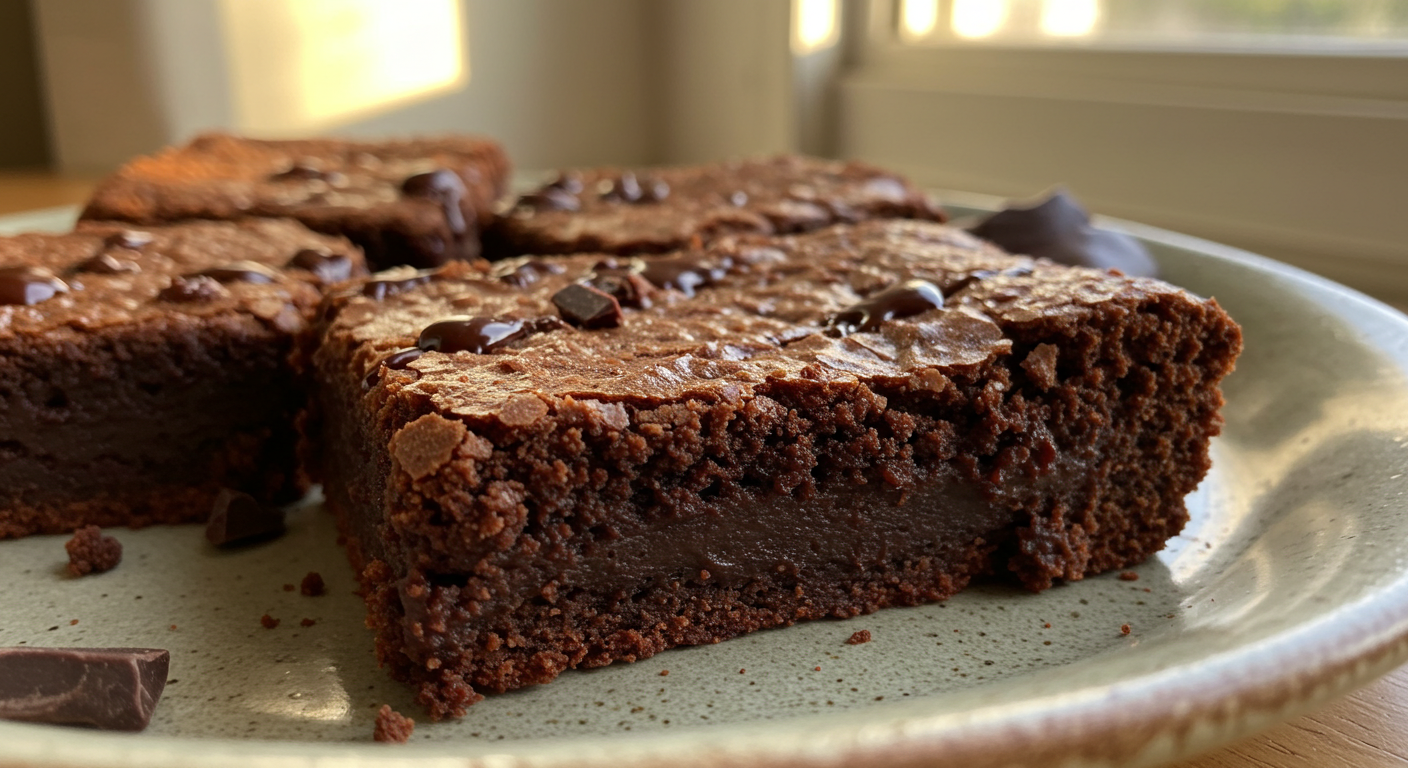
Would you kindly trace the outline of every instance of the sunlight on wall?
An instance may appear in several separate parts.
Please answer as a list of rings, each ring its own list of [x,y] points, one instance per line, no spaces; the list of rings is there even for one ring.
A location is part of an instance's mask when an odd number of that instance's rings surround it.
[[[417,100],[463,88],[470,78],[459,0],[221,0],[231,88],[239,130],[252,133],[297,135],[322,130]]]
[[[1093,32],[1100,17],[1100,0],[1044,0],[1041,11],[1040,28],[1044,34],[1060,37],[1075,37],[1088,35]]]
[[[837,0],[792,0],[793,21],[792,50],[795,55],[805,55],[834,45],[839,37]]]
[[[1009,0],[954,0],[952,10],[950,25],[954,35],[965,38],[982,38],[991,36],[1000,30],[1006,22],[1009,14]]]
[[[937,25],[939,13],[939,5],[938,0],[903,0],[901,12],[901,29],[908,36],[914,38],[922,38],[933,32]]]

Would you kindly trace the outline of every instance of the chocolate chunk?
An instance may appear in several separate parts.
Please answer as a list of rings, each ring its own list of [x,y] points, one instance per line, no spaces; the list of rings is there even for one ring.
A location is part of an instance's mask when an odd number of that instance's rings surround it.
[[[270,175],[269,180],[277,182],[314,181],[324,181],[332,185],[339,185],[345,181],[343,174],[333,171],[325,171],[306,161],[300,161],[292,164],[285,170]]]
[[[466,188],[462,179],[453,171],[442,168],[436,170],[411,176],[402,183],[402,191],[406,196],[428,199],[441,205],[449,229],[458,238],[467,234],[467,225],[461,206],[461,202],[466,193]]]
[[[621,308],[616,298],[594,287],[580,284],[572,284],[555,293],[551,299],[563,319],[570,324],[586,329],[614,328],[620,325],[622,318]]]
[[[33,305],[49,299],[58,294],[69,291],[69,286],[46,268],[32,266],[0,267],[0,305]]]
[[[1065,190],[1057,190],[1045,200],[1029,208],[1011,208],[995,213],[968,230],[975,235],[991,242],[1009,252],[1047,258],[1058,263],[1102,269],[1115,269],[1132,276],[1157,277],[1157,266],[1143,245],[1133,237],[1120,233],[1100,230],[1091,226],[1088,213]]]
[[[659,288],[676,290],[690,297],[694,296],[696,289],[714,284],[723,278],[727,272],[727,264],[710,264],[700,261],[697,256],[684,254],[672,257],[645,259],[639,273],[643,278]]]
[[[540,318],[531,320],[503,319],[487,317],[454,316],[434,323],[424,329],[418,339],[417,345],[421,350],[449,353],[466,351],[477,354],[488,354],[513,341],[524,338],[533,333],[550,330],[561,324],[556,318]]]
[[[276,278],[276,273],[271,269],[257,262],[245,260],[241,260],[222,267],[215,267],[201,271],[198,275],[212,278],[221,283],[244,282],[248,283],[265,284],[273,282]]]
[[[64,544],[69,560],[67,568],[70,574],[78,578],[87,574],[105,572],[117,566],[121,562],[123,547],[116,538],[102,535],[101,529],[95,525],[89,525],[77,530],[71,539]]]
[[[928,310],[944,307],[943,292],[935,285],[927,281],[914,279],[881,291],[846,309],[829,316],[826,320],[827,327],[844,335],[857,332],[876,331],[884,321],[916,315]]]
[[[524,195],[519,198],[517,205],[538,210],[576,211],[581,209],[581,201],[576,195],[563,189],[552,187],[546,187],[536,192]]]
[[[438,270],[434,269],[418,270],[408,277],[372,279],[363,284],[361,293],[365,296],[378,300],[397,294],[414,287],[430,282]]]
[[[521,288],[525,288],[539,280],[542,275],[549,274],[559,274],[566,270],[561,264],[539,260],[532,260],[520,265],[511,272],[500,277],[503,281]]]
[[[79,725],[109,730],[140,731],[147,726],[165,687],[169,665],[169,653],[165,650],[121,648],[51,648],[17,647],[0,649],[0,719],[52,724]]]
[[[148,232],[135,230],[124,230],[108,235],[104,240],[104,248],[121,248],[133,250],[139,250],[152,242],[154,238],[152,234]]]
[[[203,275],[181,276],[173,278],[169,286],[158,293],[157,300],[179,303],[190,303],[209,302],[228,295],[228,291],[214,278]]]
[[[584,188],[583,182],[580,174],[572,171],[560,172],[554,180],[544,185],[544,189],[552,188],[564,191],[573,195],[581,193]]]
[[[206,539],[216,546],[228,546],[273,538],[285,532],[284,513],[279,509],[266,507],[249,494],[229,489],[221,489],[217,495],[207,522]]]
[[[353,265],[351,258],[343,254],[311,249],[304,249],[297,252],[287,265],[291,268],[302,269],[313,273],[322,284],[329,284],[339,282],[350,278]]]
[[[414,732],[415,721],[391,709],[390,705],[383,705],[379,710],[375,720],[373,737],[376,742],[387,743],[406,743]]]
[[[131,260],[119,259],[106,252],[100,253],[82,262],[75,267],[75,271],[96,274],[110,275],[128,273],[139,273],[141,270],[139,265]]]
[[[622,307],[647,308],[651,305],[649,296],[655,289],[651,284],[638,274],[627,270],[605,269],[594,273],[587,281],[588,285],[614,297]]]
[[[599,188],[599,195],[603,200],[632,203],[641,200],[643,191],[637,178],[632,172],[624,172],[618,178],[603,180]]]
[[[325,595],[326,590],[325,583],[319,572],[309,572],[302,580],[300,586],[301,595],[313,597]]]

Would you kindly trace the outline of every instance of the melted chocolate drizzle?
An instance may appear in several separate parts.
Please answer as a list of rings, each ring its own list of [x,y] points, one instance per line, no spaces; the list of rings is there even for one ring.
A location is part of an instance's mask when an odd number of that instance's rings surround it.
[[[843,335],[858,332],[866,332],[878,330],[881,324],[889,320],[907,317],[944,306],[944,296],[939,287],[928,281],[912,279],[891,287],[872,295],[850,307],[827,317],[826,321],[827,329]]]
[[[467,190],[463,181],[456,172],[441,167],[435,170],[410,176],[402,184],[402,193],[408,197],[427,199],[440,205],[447,225],[455,242],[455,257],[471,257],[477,244],[470,241],[469,230],[462,206],[462,202]]]
[[[382,360],[367,374],[362,383],[365,390],[373,388],[380,380],[380,374],[382,367],[392,370],[402,370],[407,368],[411,362],[420,358],[425,351],[417,347],[407,347],[394,352]]]
[[[71,288],[50,271],[41,267],[27,266],[0,268],[0,305],[33,305],[49,299],[60,293],[66,292]]]
[[[497,318],[478,316],[453,316],[431,324],[422,331],[417,341],[417,347],[422,350],[449,353],[465,351],[477,354],[488,354],[512,342],[535,333],[553,330],[561,326],[561,321],[556,318],[548,317],[526,320]]]
[[[297,252],[288,264],[288,267],[306,270],[314,274],[321,283],[328,284],[350,279],[352,271],[352,260],[343,254],[311,249],[304,249]]]

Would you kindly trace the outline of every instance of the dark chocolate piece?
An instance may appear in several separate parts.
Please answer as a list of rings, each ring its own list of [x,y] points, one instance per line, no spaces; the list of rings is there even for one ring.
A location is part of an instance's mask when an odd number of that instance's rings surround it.
[[[362,295],[379,300],[431,281],[438,270],[433,268],[416,271],[408,277],[392,277],[369,280],[362,287]]]
[[[141,731],[148,725],[166,684],[170,655],[166,650],[117,648],[53,648],[15,647],[0,649],[0,719],[52,724],[88,726],[106,730]]]
[[[653,258],[645,261],[638,273],[645,279],[659,288],[677,290],[692,298],[696,289],[714,284],[726,275],[729,264],[725,263],[712,263],[704,261],[696,254],[683,253],[674,257]]]
[[[76,267],[74,271],[105,275],[122,274],[135,274],[141,271],[140,266],[133,261],[117,258],[108,252],[104,251],[81,263]]]
[[[273,270],[257,262],[249,261],[238,261],[222,267],[215,267],[200,271],[199,275],[212,278],[222,283],[244,282],[248,283],[265,284],[274,282],[276,276]]]
[[[620,305],[615,297],[596,288],[586,285],[575,283],[564,288],[553,295],[551,301],[558,309],[562,319],[570,324],[586,329],[610,328],[619,326],[623,317]]]
[[[1063,264],[1101,269],[1117,269],[1127,275],[1143,277],[1158,277],[1157,266],[1143,245],[1133,238],[1122,233],[1097,229],[1091,225],[1089,215],[1079,203],[1064,190],[1058,189],[1044,200],[1028,208],[1011,207],[993,214],[969,229],[975,235],[996,244],[1009,252],[1047,258]]]
[[[448,353],[466,351],[476,354],[488,354],[516,340],[524,338],[536,332],[551,330],[560,324],[555,318],[539,318],[530,320],[504,319],[488,317],[454,316],[433,323],[422,331],[416,344],[421,350]]]
[[[615,298],[621,307],[647,308],[651,305],[650,294],[656,289],[639,274],[628,270],[616,269],[598,269],[587,279],[587,284]]]
[[[313,273],[322,284],[329,284],[343,281],[350,278],[353,270],[353,262],[347,255],[312,249],[303,249],[296,253],[289,263],[288,267],[306,270]]]
[[[503,281],[521,288],[525,288],[534,283],[544,275],[563,273],[563,266],[552,262],[540,260],[530,260],[518,266],[510,272],[501,276]]]
[[[154,238],[150,232],[135,230],[124,230],[107,236],[104,240],[104,247],[109,248],[120,248],[132,250],[139,250],[151,243]]]
[[[94,524],[77,530],[71,539],[64,544],[69,560],[67,568],[70,574],[78,578],[87,574],[105,572],[117,566],[121,561],[123,548],[120,542],[114,537],[102,535],[101,529]]]
[[[324,595],[326,592],[325,582],[319,572],[309,572],[302,580],[300,586],[300,593],[305,596],[315,597]]]
[[[913,279],[881,291],[850,307],[827,317],[826,326],[844,335],[851,333],[876,331],[885,321],[912,316],[933,309],[942,308],[944,304],[942,291],[930,281]]]
[[[206,539],[216,546],[236,545],[273,538],[283,533],[285,529],[284,514],[282,510],[264,505],[249,494],[229,489],[221,489],[214,502],[207,522]]]
[[[466,250],[471,248],[477,251],[477,243],[468,242],[469,229],[462,207],[462,202],[467,192],[466,186],[459,175],[450,170],[443,168],[409,177],[402,183],[402,191],[406,196],[428,199],[440,205],[448,228],[455,242],[454,251],[449,258],[465,258],[477,255]]]
[[[228,295],[228,291],[215,278],[205,275],[194,275],[192,276],[180,276],[172,278],[170,285],[157,294],[158,300],[176,303],[195,303],[212,301]]]
[[[0,305],[33,305],[49,299],[58,294],[69,291],[68,285],[46,268],[32,266],[0,267]]]

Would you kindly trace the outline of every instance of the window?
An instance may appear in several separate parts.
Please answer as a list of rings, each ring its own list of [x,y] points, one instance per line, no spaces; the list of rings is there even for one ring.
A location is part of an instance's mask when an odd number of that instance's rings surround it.
[[[1027,197],[1057,183],[1069,185],[1092,209],[1237,245],[1303,266],[1398,303],[1408,305],[1408,218],[1399,213],[1408,187],[1408,2],[1393,0],[872,0],[854,7],[847,31],[849,60],[838,86],[836,153],[893,166],[934,187]],[[1062,19],[1042,19],[1059,8]]]

